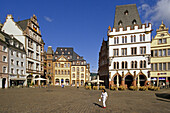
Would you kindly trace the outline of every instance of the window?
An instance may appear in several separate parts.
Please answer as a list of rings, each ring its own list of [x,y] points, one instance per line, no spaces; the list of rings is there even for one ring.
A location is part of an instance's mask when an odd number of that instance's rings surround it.
[[[22,68],[24,66],[22,61],[21,64]]]
[[[7,72],[7,68],[5,67],[3,67],[3,73],[6,73]]]
[[[163,69],[165,72],[166,68],[166,63],[163,63]]]
[[[57,63],[55,63],[55,67],[57,67]]]
[[[163,55],[161,56],[166,56],[166,49],[163,49]]]
[[[14,72],[14,69],[12,67],[11,69],[11,74],[15,73]]]
[[[162,56],[162,50],[159,50],[159,56]]]
[[[143,33],[143,41],[145,41],[145,35]]]
[[[158,69],[157,68],[157,64],[155,62],[154,66],[154,70],[157,71]]]
[[[81,78],[84,78],[84,74],[81,74]]]
[[[13,56],[13,51],[11,49],[11,56]]]
[[[64,67],[67,67],[67,64],[65,62]]]
[[[122,69],[127,69],[127,62],[126,61],[124,62],[123,60],[122,65]]]
[[[158,53],[156,49],[154,52],[154,56],[157,57],[158,55]]]
[[[79,71],[79,67],[77,67],[77,71]]]
[[[135,68],[137,68],[137,61],[135,61]]]
[[[118,23],[119,26],[122,26],[123,24],[124,23],[120,20]]]
[[[131,49],[131,55],[136,55],[137,53],[137,49],[138,48],[134,47],[132,48]]]
[[[118,51],[119,53],[118,49],[113,49],[113,56],[118,56]]]
[[[14,65],[14,61],[15,60],[11,59],[11,65]]]
[[[75,72],[75,67],[74,68],[73,66],[72,71]]]
[[[119,44],[119,38],[118,37],[114,37],[114,44]]]
[[[3,51],[7,52],[6,51],[6,46],[3,46]]]
[[[127,69],[127,62],[125,62],[125,69]]]
[[[133,23],[134,25],[138,23],[137,22],[135,19],[132,21],[132,25]]]
[[[70,52],[67,53],[70,54]]]
[[[17,58],[19,55],[19,53],[17,51],[16,54]]]
[[[170,62],[168,62],[168,70],[170,70]]]
[[[23,54],[21,52],[21,58],[23,58]]]
[[[68,69],[68,75],[70,75],[70,71]]]
[[[122,43],[124,43],[124,35],[122,38]]]
[[[140,61],[140,68],[144,67],[143,66],[143,61]]]
[[[51,67],[51,63],[48,63],[48,67]]]
[[[127,36],[125,36],[125,43],[127,43]]]
[[[168,49],[168,56],[170,56],[170,49]]]
[[[58,63],[58,67],[60,67],[60,63]]]
[[[165,38],[161,39],[159,39],[159,44],[163,44],[167,43],[167,39]]]
[[[136,42],[136,35],[134,35],[134,42]]]
[[[153,71],[153,64],[151,64],[151,71]]]
[[[19,61],[16,61],[17,66],[19,66]]]
[[[116,62],[114,62],[114,66],[113,64],[114,69],[116,69]]]
[[[159,44],[163,43],[162,42],[162,39],[159,39]]]
[[[153,57],[153,50],[151,50],[151,57]]]
[[[7,57],[5,56],[3,56],[3,62],[7,62]]]
[[[141,55],[146,54],[146,47],[140,47],[140,53]]]
[[[58,74],[60,74],[60,70],[58,70]]]
[[[127,56],[127,48],[122,48],[122,56]]]
[[[145,34],[142,35],[141,33],[140,37],[140,41],[145,41]]]
[[[162,69],[162,63],[159,63],[159,71],[163,70]]]
[[[17,69],[17,74],[19,74],[19,69]]]
[[[124,13],[124,15],[128,15],[128,11],[127,9]]]
[[[119,69],[119,62],[114,62],[113,65],[114,70],[115,69]]]
[[[70,63],[68,63],[68,67],[70,67]]]
[[[134,68],[134,63],[135,62],[131,61],[131,68]]]
[[[131,36],[131,42],[133,42],[133,36]]]
[[[84,67],[81,67],[81,72],[85,71],[84,70]]]
[[[62,76],[63,74],[63,69],[61,72]]]
[[[75,74],[73,72],[73,78],[75,78]]]
[[[23,70],[21,70],[21,75],[23,75]]]
[[[61,53],[64,54],[64,52]]]
[[[67,73],[66,69],[64,74],[66,75]]]
[[[122,62],[122,69],[124,69],[124,62]]]
[[[119,62],[117,62],[117,69],[119,69]]]

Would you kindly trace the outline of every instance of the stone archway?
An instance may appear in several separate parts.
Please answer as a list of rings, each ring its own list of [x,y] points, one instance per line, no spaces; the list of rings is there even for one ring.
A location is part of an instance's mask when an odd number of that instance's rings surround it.
[[[138,76],[136,79],[138,85],[138,78],[139,76],[139,82],[140,86],[145,86],[147,81],[147,77],[143,74],[142,74],[138,75]]]
[[[128,88],[134,84],[132,84],[133,82],[133,76],[131,75],[127,75],[125,78],[125,84],[126,84]]]
[[[31,84],[33,80],[32,81],[33,77],[32,75],[28,75],[27,78],[27,85],[31,85]]]
[[[113,77],[114,84],[116,84],[117,86],[117,81],[118,79],[118,85],[122,85],[121,84],[122,78],[120,75],[117,75]],[[118,77],[119,78],[117,78],[117,77]]]

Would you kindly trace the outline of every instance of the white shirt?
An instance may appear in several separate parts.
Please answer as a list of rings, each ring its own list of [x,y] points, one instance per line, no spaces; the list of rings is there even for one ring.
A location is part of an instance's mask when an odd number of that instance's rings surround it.
[[[107,92],[104,92],[103,94],[103,91],[101,95],[102,99],[106,99],[108,95]]]

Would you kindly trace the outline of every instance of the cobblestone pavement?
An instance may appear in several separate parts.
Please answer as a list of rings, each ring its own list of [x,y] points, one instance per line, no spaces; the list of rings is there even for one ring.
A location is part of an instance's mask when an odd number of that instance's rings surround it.
[[[156,97],[155,93],[165,93],[170,94],[170,89],[168,90],[163,90],[155,92],[153,91],[113,91],[107,90],[109,97],[107,101],[107,108],[105,109],[101,108],[103,102],[99,102],[98,100],[99,96],[100,98],[101,90],[97,91],[98,90],[86,90],[83,88],[67,87],[63,89],[60,87],[50,87],[48,88],[22,88],[0,89],[0,113],[162,113],[170,113],[170,99],[168,99],[160,98]]]

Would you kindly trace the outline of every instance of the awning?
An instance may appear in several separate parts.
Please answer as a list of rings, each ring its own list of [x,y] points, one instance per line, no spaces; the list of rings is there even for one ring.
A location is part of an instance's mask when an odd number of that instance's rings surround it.
[[[48,79],[40,78],[36,78],[33,80],[46,80]]]
[[[26,78],[12,78],[9,80],[26,80]]]
[[[89,82],[93,83],[102,82],[103,83],[105,81],[101,80],[93,80]]]

